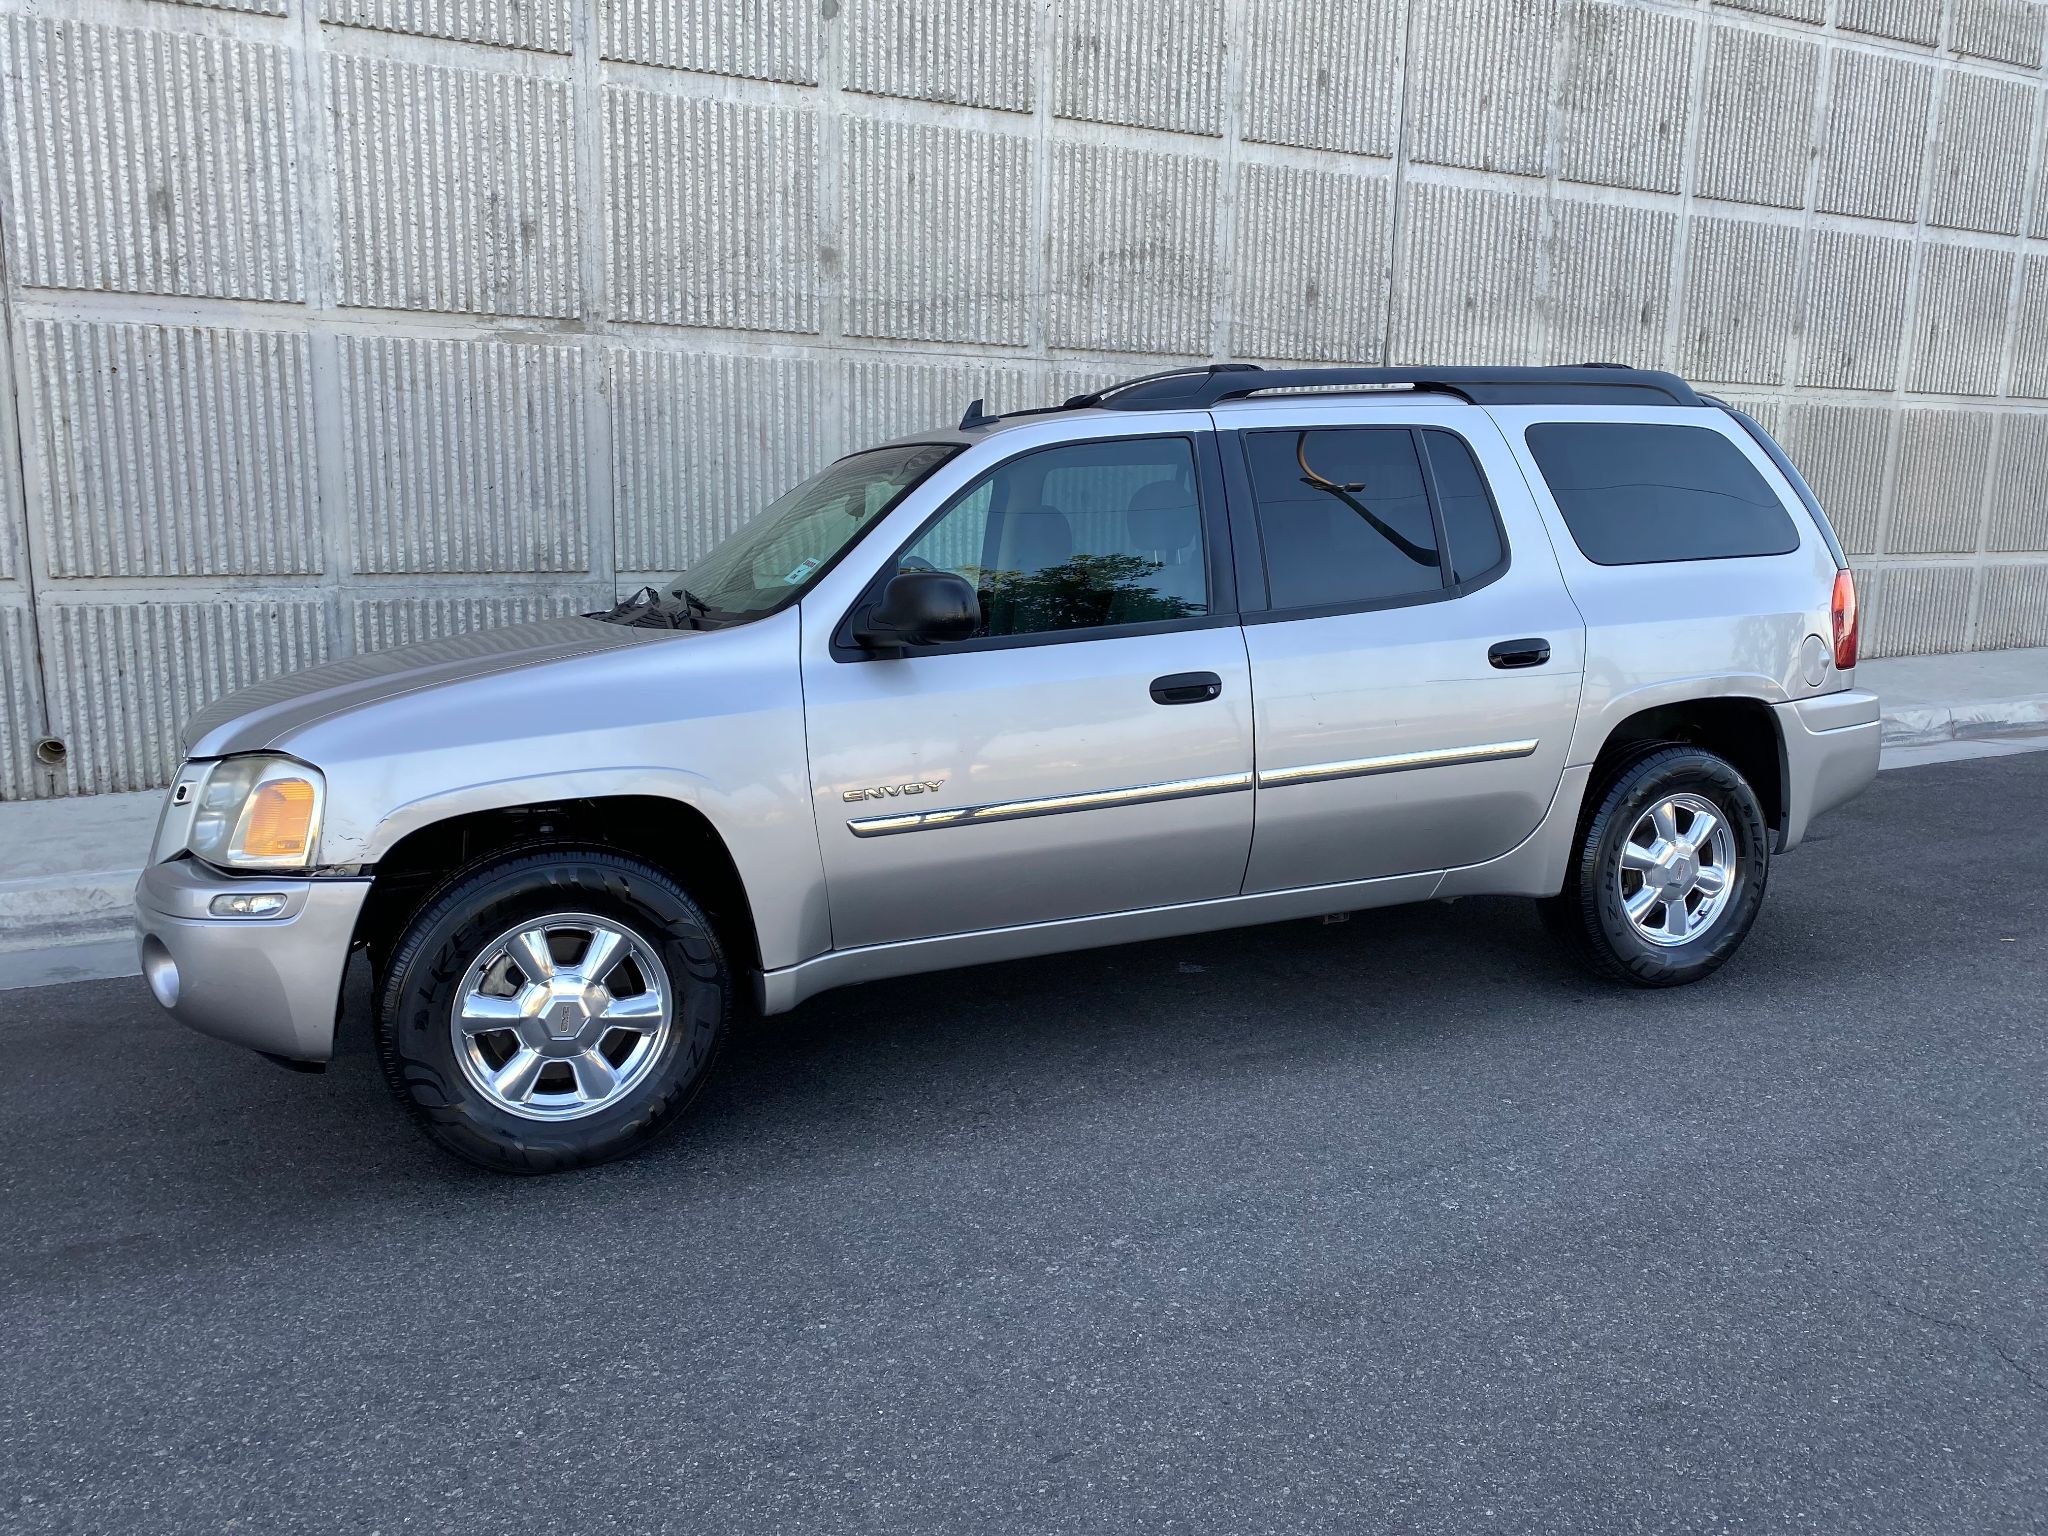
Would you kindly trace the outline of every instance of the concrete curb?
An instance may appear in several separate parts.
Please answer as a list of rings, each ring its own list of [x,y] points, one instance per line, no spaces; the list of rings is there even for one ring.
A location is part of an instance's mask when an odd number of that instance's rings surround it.
[[[1948,705],[1904,705],[1884,708],[1882,738],[1886,746],[1904,746],[1963,740],[1983,740],[2048,731],[2048,694],[2029,697]]]

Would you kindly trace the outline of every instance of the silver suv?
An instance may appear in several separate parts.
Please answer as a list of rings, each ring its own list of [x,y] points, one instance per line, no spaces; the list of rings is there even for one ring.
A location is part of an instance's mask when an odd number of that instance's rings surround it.
[[[373,966],[381,1059],[392,1090],[444,1148],[505,1171],[559,1170],[628,1153],[681,1115],[743,1008],[774,1014],[846,982],[1433,898],[1509,894],[1538,898],[1553,931],[1595,971],[1645,987],[1696,981],[1728,959],[1757,916],[1771,859],[1872,778],[1879,758],[1878,700],[1855,688],[1855,589],[1828,520],[1783,452],[1753,420],[1667,374],[1613,368],[1266,371],[1224,364],[1141,378],[1046,410],[989,417],[976,401],[959,425],[846,456],[780,499],[662,593],[651,588],[615,609],[363,656],[243,690],[195,718],[138,896],[142,969],[158,1001],[188,1025],[299,1066],[331,1057],[344,966],[360,948]]]

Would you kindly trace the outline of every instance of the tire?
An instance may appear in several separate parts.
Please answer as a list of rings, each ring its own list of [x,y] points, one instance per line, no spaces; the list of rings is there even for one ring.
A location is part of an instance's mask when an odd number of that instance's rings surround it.
[[[1769,832],[1758,799],[1746,779],[1725,759],[1698,747],[1675,745],[1654,748],[1617,766],[1600,791],[1592,813],[1584,822],[1561,894],[1539,903],[1546,926],[1593,973],[1645,987],[1677,986],[1702,979],[1724,964],[1746,937],[1763,899],[1769,868]],[[1675,915],[1667,896],[1674,896],[1683,911]],[[1716,819],[1712,828],[1698,820],[1703,813]],[[1687,861],[1686,850],[1698,844],[1697,856]],[[1718,869],[1720,890],[1709,890]]]
[[[735,986],[726,957],[705,912],[667,874],[637,859],[600,849],[551,848],[523,853],[456,876],[424,905],[393,948],[378,998],[378,1046],[387,1084],[436,1144],[474,1164],[508,1173],[546,1173],[603,1163],[638,1151],[674,1124],[703,1085],[728,1030]],[[522,937],[536,931],[545,943],[538,949]]]

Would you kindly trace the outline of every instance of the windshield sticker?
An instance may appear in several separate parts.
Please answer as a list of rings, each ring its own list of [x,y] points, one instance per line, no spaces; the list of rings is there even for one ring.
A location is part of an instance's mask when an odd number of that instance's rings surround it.
[[[802,582],[823,563],[822,558],[813,556],[802,561],[782,578],[784,585],[795,586]]]

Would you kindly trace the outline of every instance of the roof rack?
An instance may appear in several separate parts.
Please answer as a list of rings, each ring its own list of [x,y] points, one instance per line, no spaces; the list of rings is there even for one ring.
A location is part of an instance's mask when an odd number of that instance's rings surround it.
[[[1122,410],[1200,409],[1266,392],[1408,389],[1448,394],[1472,404],[1597,404],[1702,406],[1704,402],[1684,380],[1671,373],[1608,363],[1547,367],[1339,367],[1268,369],[1242,362],[1191,366],[1138,377],[1066,400],[1064,409],[1093,407]]]

